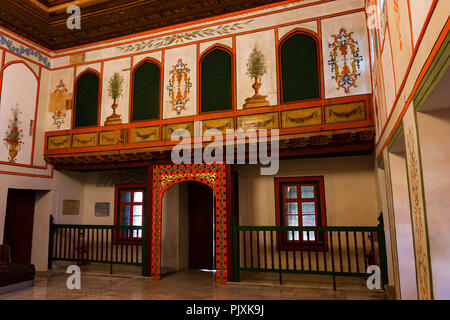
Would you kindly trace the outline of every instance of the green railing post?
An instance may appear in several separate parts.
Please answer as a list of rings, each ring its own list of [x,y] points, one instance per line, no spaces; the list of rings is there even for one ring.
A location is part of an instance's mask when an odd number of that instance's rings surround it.
[[[388,279],[387,260],[386,247],[385,236],[384,227],[383,214],[381,213],[378,219],[379,222],[378,227],[379,250],[380,260],[381,275],[383,284],[383,286],[388,284]]]
[[[53,237],[54,223],[54,219],[52,215],[50,215],[49,222],[49,236],[48,255],[48,269],[51,270],[52,268],[52,262],[53,244]]]
[[[234,216],[232,219],[233,247],[233,255],[234,275],[234,282],[240,282],[240,273],[239,254],[239,243],[238,245],[239,233],[238,227],[236,224],[236,219]]]

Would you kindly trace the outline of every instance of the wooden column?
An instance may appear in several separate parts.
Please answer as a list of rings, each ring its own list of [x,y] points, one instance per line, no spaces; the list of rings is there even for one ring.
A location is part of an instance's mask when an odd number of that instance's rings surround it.
[[[151,261],[152,255],[151,251],[152,245],[152,222],[153,200],[153,163],[149,163],[147,167],[147,180],[146,197],[145,220],[145,235],[144,254],[145,262],[143,272],[144,275],[150,277],[151,275]]]
[[[234,276],[234,270],[233,233],[233,217],[235,217],[236,224],[239,225],[239,217],[237,207],[237,201],[235,201],[237,194],[237,182],[235,178],[234,165],[226,165],[226,180],[227,185],[226,192],[227,223],[227,281],[231,282],[235,281]]]

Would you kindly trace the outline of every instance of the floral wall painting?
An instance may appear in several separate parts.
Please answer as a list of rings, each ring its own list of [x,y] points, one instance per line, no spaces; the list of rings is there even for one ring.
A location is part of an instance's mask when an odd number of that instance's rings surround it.
[[[267,73],[267,67],[266,58],[264,54],[260,50],[256,45],[249,56],[247,63],[247,75],[255,81],[252,87],[255,91],[255,94],[251,97],[247,98],[243,106],[244,109],[249,108],[259,107],[271,105],[266,99],[268,95],[263,95],[259,94],[259,90],[261,89],[262,85],[261,79],[263,75]]]
[[[361,62],[363,61],[363,57],[360,54],[359,42],[353,39],[353,32],[349,32],[345,29],[341,28],[338,34],[332,35],[334,42],[329,43],[330,53],[330,59],[328,63],[334,75],[332,79],[336,81],[338,86],[337,90],[343,89],[346,94],[349,94],[352,87],[358,87],[357,80],[361,74],[359,71]]]
[[[364,94],[368,94],[372,92],[372,87],[370,63],[369,35],[367,31],[367,24],[365,12],[359,12],[344,16],[333,17],[321,20],[322,46],[322,54],[324,91],[326,99]]]
[[[169,83],[167,87],[168,92],[170,100],[170,104],[173,111],[174,110],[179,116],[186,107],[186,104],[190,101],[189,97],[192,84],[189,74],[190,74],[191,70],[186,63],[183,63],[182,58],[179,58],[177,64],[172,66],[172,68],[169,73]]]
[[[113,113],[108,117],[105,122],[105,126],[121,124],[122,122],[120,115],[115,112],[118,107],[118,100],[123,94],[123,90],[124,78],[116,71],[109,80],[108,85],[108,96],[113,99],[113,103],[111,107],[113,109]]]
[[[69,93],[67,87],[64,83],[62,79],[61,79],[54,92],[50,94],[49,112],[51,113],[52,117],[53,125],[59,130],[66,120],[67,114],[67,110],[71,110],[72,106],[72,93]]]
[[[34,124],[36,120],[36,115],[35,115],[38,91],[38,82],[36,76],[30,68],[25,63],[19,62],[8,65],[3,71],[0,98],[0,123],[1,135],[0,139],[3,144],[0,148],[0,162],[15,165],[27,165],[31,164],[33,148],[34,132]],[[42,96],[48,99],[48,93]]]
[[[9,154],[9,163],[15,163],[17,155],[20,150],[23,143],[23,131],[19,126],[23,123],[19,119],[19,115],[20,113],[18,103],[12,110],[11,108],[12,113],[12,117],[9,119],[9,123],[8,127],[6,131],[4,140],[5,142],[5,146],[8,150]]]

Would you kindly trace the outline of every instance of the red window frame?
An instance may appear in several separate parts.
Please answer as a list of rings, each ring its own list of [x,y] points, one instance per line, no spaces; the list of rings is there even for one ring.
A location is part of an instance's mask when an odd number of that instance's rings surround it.
[[[146,204],[146,184],[121,184],[115,186],[115,206],[114,225],[119,226],[121,225],[122,217],[122,208],[125,206],[130,206],[130,224],[133,220],[133,206],[137,206],[142,205],[142,224],[144,224],[144,219]],[[142,244],[143,234],[143,230],[141,237],[127,236],[122,236],[120,230],[116,230],[114,233],[114,244]],[[134,192],[143,192],[142,202],[134,202]],[[126,202],[122,201],[122,193],[126,192],[130,192],[130,201]]]
[[[277,226],[286,226],[287,216],[293,216],[297,215],[299,227],[303,225],[303,216],[309,214],[303,214],[301,210],[303,202],[315,202],[315,218],[316,226],[326,226],[326,212],[325,201],[324,176],[313,176],[311,177],[301,177],[279,178],[274,179],[275,184],[276,222]],[[327,233],[315,232],[315,240],[303,240],[303,233],[298,234],[298,240],[292,239],[288,239],[288,232],[277,232],[277,246],[279,250],[301,250],[322,251],[327,250]],[[314,198],[301,198],[301,186],[314,186]],[[297,187],[297,198],[287,198],[284,191],[286,187]],[[297,203],[297,214],[290,214],[286,213],[286,203]]]

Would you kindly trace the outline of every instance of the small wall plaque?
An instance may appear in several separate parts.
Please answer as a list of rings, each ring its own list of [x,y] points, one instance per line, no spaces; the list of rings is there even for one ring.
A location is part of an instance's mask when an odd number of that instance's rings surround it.
[[[63,203],[63,215],[79,215],[80,201],[78,200],[64,200]]]
[[[108,202],[97,202],[95,205],[95,216],[102,217],[106,217],[110,215],[110,203]]]

